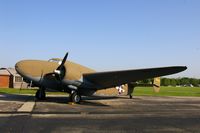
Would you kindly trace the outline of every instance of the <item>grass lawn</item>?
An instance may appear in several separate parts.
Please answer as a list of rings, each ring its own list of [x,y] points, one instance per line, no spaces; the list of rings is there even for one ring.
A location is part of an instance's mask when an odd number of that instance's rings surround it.
[[[195,88],[189,87],[161,87],[161,89],[159,93],[156,93],[154,92],[152,87],[136,87],[134,92],[133,95],[138,96],[193,96],[200,97],[200,87],[193,87]],[[37,89],[21,89],[4,88],[0,88],[0,94],[30,94],[35,95]],[[58,95],[56,94],[63,95],[67,95],[66,93],[62,92],[47,92],[47,95]]]
[[[159,93],[156,93],[154,92],[152,87],[136,87],[134,93],[134,95],[139,96],[193,96],[200,97],[200,87],[192,87],[194,88],[190,87],[161,87],[161,89]]]

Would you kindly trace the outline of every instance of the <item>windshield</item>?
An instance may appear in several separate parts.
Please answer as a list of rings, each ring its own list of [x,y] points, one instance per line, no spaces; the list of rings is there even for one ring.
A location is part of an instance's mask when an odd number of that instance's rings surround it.
[[[59,64],[63,63],[62,62],[62,59],[57,58],[53,58],[48,60],[50,62],[55,62]]]

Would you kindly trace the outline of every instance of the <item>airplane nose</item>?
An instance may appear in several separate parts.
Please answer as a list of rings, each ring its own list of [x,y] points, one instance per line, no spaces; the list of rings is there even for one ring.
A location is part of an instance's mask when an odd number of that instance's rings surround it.
[[[40,78],[41,76],[41,74],[51,73],[52,72],[57,68],[58,64],[45,61],[33,60],[23,60],[21,61],[16,63],[15,68],[18,73],[22,76],[29,79],[33,79]]]
[[[15,68],[18,73],[19,73],[20,69],[20,62],[18,62],[15,64]]]
[[[21,75],[24,75],[24,72],[23,67],[27,66],[26,65],[26,61],[19,61],[21,62],[17,62],[15,66],[16,71]]]
[[[35,61],[29,60],[23,60],[21,61],[16,63],[15,68],[18,73],[22,76],[27,77],[33,77],[36,72],[40,70],[37,70],[38,66],[38,65]]]
[[[41,75],[38,73],[41,72],[41,67],[39,67],[39,64],[38,66],[37,61],[31,60],[23,60],[18,62],[17,62],[15,66],[16,71],[23,77],[28,80],[32,80],[30,81],[34,80],[35,77],[40,77],[37,75]]]

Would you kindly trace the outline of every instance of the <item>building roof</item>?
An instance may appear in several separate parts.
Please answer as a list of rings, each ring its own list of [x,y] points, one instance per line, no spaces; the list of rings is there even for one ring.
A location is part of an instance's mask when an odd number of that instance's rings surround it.
[[[0,75],[7,75],[20,76],[15,69],[16,68],[0,68]]]
[[[20,76],[15,69],[16,68],[7,68],[7,70],[11,75],[16,76]]]
[[[10,76],[11,74],[5,69],[0,69],[0,75]]]

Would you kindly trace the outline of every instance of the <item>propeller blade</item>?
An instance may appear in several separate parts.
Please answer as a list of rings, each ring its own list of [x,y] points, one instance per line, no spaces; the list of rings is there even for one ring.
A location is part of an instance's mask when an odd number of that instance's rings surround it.
[[[68,51],[62,61],[61,65],[56,69],[59,70],[64,66],[64,65],[68,57]]]

